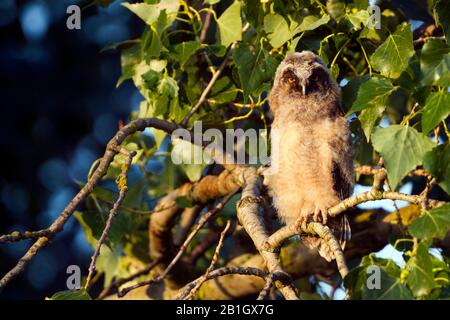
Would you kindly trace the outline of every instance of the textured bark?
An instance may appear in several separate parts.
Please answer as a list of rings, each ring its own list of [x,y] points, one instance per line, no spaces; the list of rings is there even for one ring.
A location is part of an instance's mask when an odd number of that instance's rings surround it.
[[[398,223],[397,213],[389,213],[383,210],[372,210],[362,211],[355,208],[349,215],[351,225],[353,232],[352,239],[347,245],[344,254],[350,266],[357,264],[360,258],[370,253],[379,251],[389,243],[389,236],[402,236],[402,229]],[[337,271],[337,267],[334,261],[329,263],[318,255],[316,251],[309,249],[296,240],[293,241],[281,249],[280,256],[283,269],[295,279],[302,278],[309,275],[318,274],[326,276],[334,275]],[[222,277],[205,282],[199,290],[198,297],[205,299],[231,299],[256,298],[265,285],[265,280],[259,277],[236,275],[227,275]],[[266,264],[262,256],[257,253],[241,254],[233,259],[225,266],[253,267],[266,270]],[[420,214],[419,206],[411,205],[400,210],[400,214],[403,224],[407,225]],[[436,240],[433,245],[442,249],[445,254],[450,253],[450,231],[443,240]],[[148,293],[144,291],[130,293],[136,299],[149,299]],[[166,288],[166,296],[174,297],[177,292]],[[151,291],[157,289],[152,287]]]

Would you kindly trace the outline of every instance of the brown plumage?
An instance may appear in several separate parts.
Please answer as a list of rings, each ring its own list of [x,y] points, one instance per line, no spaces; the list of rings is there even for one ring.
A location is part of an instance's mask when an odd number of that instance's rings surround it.
[[[271,142],[272,146],[271,173],[269,177],[269,191],[274,201],[274,205],[281,220],[287,224],[294,223],[299,217],[302,224],[312,221],[322,222],[331,229],[343,248],[346,241],[350,239],[350,228],[346,215],[341,215],[335,218],[327,217],[327,209],[350,195],[353,187],[353,158],[350,131],[341,109],[340,90],[336,82],[331,78],[329,70],[320,58],[310,51],[289,54],[279,66],[269,98],[269,103],[274,115],[274,121],[272,125]],[[307,246],[318,249],[321,256],[330,261],[335,257],[322,239],[309,235],[301,235],[301,239]]]

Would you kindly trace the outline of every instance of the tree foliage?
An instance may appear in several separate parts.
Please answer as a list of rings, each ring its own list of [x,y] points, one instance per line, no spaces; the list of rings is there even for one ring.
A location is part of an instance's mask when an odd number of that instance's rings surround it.
[[[175,0],[147,1],[121,4],[145,22],[142,37],[121,43],[122,75],[118,84],[130,78],[143,96],[139,111],[131,117],[157,117],[179,123],[199,98],[211,78],[210,68],[216,69],[227,54],[227,47],[233,46],[229,61],[205,102],[189,121],[190,126],[196,119],[220,129],[234,128],[233,117],[247,115],[250,110],[255,113],[239,123],[247,127],[266,127],[267,106],[261,103],[254,109],[238,107],[243,103],[264,100],[278,64],[288,52],[306,50],[316,51],[328,65],[337,81],[346,84],[343,89],[358,149],[356,165],[376,165],[380,155],[384,159],[390,187],[394,190],[411,179],[405,178],[410,171],[423,164],[441,187],[448,192],[450,150],[448,146],[449,135],[445,122],[450,112],[449,74],[450,40],[427,39],[422,48],[414,48],[412,25],[399,8],[389,7],[381,11],[381,29],[369,28],[368,1],[315,1],[311,0],[281,1],[206,1],[202,4]],[[450,226],[450,206],[425,211],[411,223],[403,240],[415,243],[403,251],[406,264],[399,266],[389,259],[380,259],[371,254],[363,258],[359,266],[352,270],[345,283],[352,292],[352,298],[375,299],[447,298],[450,273],[447,256],[440,260],[428,251],[434,238],[444,238]],[[148,210],[148,199],[163,195],[186,179],[198,180],[204,165],[185,165],[177,167],[157,155],[164,140],[157,137],[151,141],[142,134],[131,137],[125,147],[139,152],[134,161],[144,170],[142,178],[133,185],[122,210],[110,231],[109,240],[98,264],[98,270],[105,273],[105,287],[116,277],[122,277],[134,270],[126,261],[129,256],[146,263],[146,216],[127,212],[125,208]],[[85,229],[90,244],[94,245],[101,231],[107,210],[104,205],[112,201],[112,193],[98,187],[88,200],[88,209],[76,216]],[[450,27],[445,1],[430,1],[430,11],[447,35]],[[365,268],[372,265],[381,267],[382,290],[367,290]],[[146,167],[156,159],[164,164],[159,173],[149,175]],[[192,206],[185,198],[176,202],[183,207]],[[209,14],[210,26],[204,31],[205,18]],[[107,176],[113,177],[116,173],[111,169]],[[439,146],[430,138],[440,139]],[[204,39],[199,38],[206,32]]]
[[[271,117],[267,99],[277,65],[291,51],[312,50],[321,56],[342,88],[345,109],[352,128],[356,151],[355,166],[377,166],[382,162],[387,171],[387,188],[395,191],[409,183],[414,185],[413,192],[420,191],[427,183],[440,191],[439,200],[448,199],[450,175],[450,135],[447,126],[450,109],[450,71],[449,6],[446,0],[428,0],[428,10],[437,25],[431,35],[411,24],[411,18],[395,4],[379,1],[381,9],[381,29],[372,28],[367,0],[341,1],[297,0],[292,1],[226,0],[185,1],[181,0],[146,0],[136,3],[121,3],[143,22],[142,37],[116,44],[121,54],[122,73],[117,85],[131,80],[142,95],[139,111],[131,113],[131,119],[156,117],[180,124],[200,99],[216,73],[220,72],[203,102],[186,122],[188,129],[199,119],[205,128],[270,128]],[[197,181],[209,167],[205,164],[174,165],[170,159],[171,144],[164,133],[151,129],[151,133],[136,133],[126,139],[123,145],[127,150],[136,152],[132,165],[139,169],[138,177],[129,183],[128,193],[110,230],[97,262],[96,270],[104,275],[102,287],[109,287],[114,280],[127,277],[149,263],[148,252],[148,214],[159,199],[184,183]],[[404,264],[399,265],[391,259],[381,259],[373,253],[357,258],[344,281],[352,299],[444,299],[449,297],[450,268],[448,250],[435,254],[436,241],[445,237],[450,227],[450,206],[446,204],[435,208],[423,205],[417,218],[405,226],[402,236],[387,240],[403,254]],[[87,240],[94,248],[104,228],[109,209],[116,196],[110,183],[120,172],[124,159],[117,155],[107,173],[103,185],[96,188],[87,199],[85,209],[76,213],[76,217],[84,229]],[[235,215],[235,196],[210,228],[223,229],[227,219]],[[370,266],[378,266],[381,271],[381,289],[369,290],[366,285]],[[199,270],[206,269],[214,251],[212,245],[196,263]],[[208,237],[205,229],[189,244],[188,253]],[[180,208],[191,208],[195,206],[188,198],[180,197],[175,201]],[[356,174],[357,184],[369,186],[373,183],[370,177]],[[409,174],[417,168],[422,168],[430,175],[419,177]],[[144,275],[126,284],[133,284],[152,277]],[[232,255],[227,250],[220,261],[224,263]],[[67,299],[67,294],[59,293],[51,299]],[[112,1],[97,1],[104,6]],[[309,286],[299,285],[300,292]]]

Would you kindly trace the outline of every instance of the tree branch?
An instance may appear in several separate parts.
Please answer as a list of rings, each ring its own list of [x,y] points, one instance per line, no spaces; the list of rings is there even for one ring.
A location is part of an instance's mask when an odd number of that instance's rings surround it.
[[[119,151],[119,147],[126,137],[138,131],[141,131],[148,127],[162,130],[170,134],[179,127],[177,125],[160,119],[152,118],[138,119],[131,122],[116,133],[114,137],[108,142],[105,153],[102,158],[99,164],[85,185],[71,201],[50,226],[46,229],[41,231],[37,240],[17,263],[0,281],[0,291],[12,280],[19,274],[20,274],[28,263],[37,253],[43,247],[59,232],[63,229],[64,225],[76,209],[86,198],[93,190],[98,183],[106,173],[114,157]],[[13,238],[9,238],[15,240],[19,238],[13,236]]]
[[[237,46],[237,42],[233,42],[229,47],[225,57],[218,70],[214,72],[212,77],[206,88],[203,91],[198,101],[197,102],[183,119],[181,122],[181,127],[186,127],[190,119],[198,110],[205,101],[212,88],[224,70],[228,62],[231,57],[233,49]],[[241,32],[243,33],[251,26],[248,22],[243,28]]]
[[[223,243],[226,235],[231,225],[230,220],[228,220],[226,225],[223,231],[221,232],[219,241],[217,245],[212,259],[210,265],[204,274],[195,286],[189,293],[185,298],[185,300],[188,300],[192,298],[196,292],[207,279],[209,274],[213,271],[218,260],[220,251],[223,246]]]
[[[144,281],[129,287],[122,289],[118,294],[119,297],[123,297],[125,295],[129,292],[135,289],[143,286],[152,284],[157,283],[163,280],[169,274],[172,269],[180,259],[189,244],[201,228],[213,217],[222,210],[225,205],[234,194],[232,193],[227,196],[215,206],[215,208],[209,211],[204,215],[200,219],[198,223],[180,248],[175,256],[170,263],[160,275],[156,277],[149,280]]]
[[[147,267],[132,274],[127,277],[113,281],[109,286],[102,290],[102,291],[96,299],[101,300],[105,298],[113,288],[119,289],[119,287],[126,283],[131,281],[141,276],[148,274],[159,262],[160,261],[152,261]]]
[[[97,243],[96,248],[92,256],[88,274],[87,279],[85,285],[85,289],[89,288],[89,285],[95,270],[96,262],[99,255],[101,247],[103,243],[112,224],[113,219],[117,214],[120,206],[125,198],[128,189],[127,182],[127,175],[132,162],[135,152],[130,152],[124,148],[120,148],[120,153],[123,153],[126,157],[125,163],[126,164],[122,165],[121,172],[117,179],[117,185],[119,189],[119,195],[116,201],[110,211],[108,217],[106,224],[99,239]]]
[[[274,277],[273,274],[267,277],[265,286],[264,287],[259,294],[257,300],[264,300],[269,294],[271,289],[272,289],[274,281]]]
[[[312,234],[316,234],[324,240],[325,240],[332,251],[333,251],[340,275],[343,280],[348,273],[348,268],[346,264],[344,255],[338,241],[336,239],[333,234],[328,227],[323,225],[319,223],[309,223],[307,229],[308,227],[308,232]]]
[[[278,253],[265,251],[261,248],[269,236],[264,222],[262,209],[260,205],[261,199],[260,195],[262,188],[262,178],[258,175],[256,167],[254,170],[248,172],[248,173],[245,177],[245,184],[242,191],[241,199],[237,205],[237,215],[239,220],[252,239],[257,249],[266,262],[268,271],[278,275],[278,280],[282,279],[283,281],[276,282],[276,284],[286,299],[298,299],[296,292],[291,284],[292,280],[290,276],[284,271],[281,265]]]
[[[251,275],[256,276],[261,278],[265,278],[271,274],[266,271],[256,268],[249,267],[245,268],[241,267],[224,267],[213,271],[209,273],[206,280],[210,280],[219,277],[227,275],[237,274],[242,275]],[[202,276],[201,277],[191,282],[181,289],[180,292],[176,298],[176,300],[183,300],[200,281],[204,281]]]
[[[415,204],[421,204],[421,196],[417,195],[410,195],[388,191],[377,191],[374,190],[362,193],[343,200],[338,204],[328,209],[328,213],[331,217],[335,217],[344,212],[364,202],[384,199],[397,200],[403,200]],[[264,246],[265,250],[276,250],[280,248],[285,241],[294,236],[299,234],[302,231],[308,232],[308,230],[302,230],[301,227],[291,224],[281,228],[271,235]],[[433,207],[437,207],[445,203],[435,200],[430,200],[429,204]]]

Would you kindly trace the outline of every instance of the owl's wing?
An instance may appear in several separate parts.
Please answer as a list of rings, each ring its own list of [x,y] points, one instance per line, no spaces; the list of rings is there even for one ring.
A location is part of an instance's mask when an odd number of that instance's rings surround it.
[[[344,199],[350,196],[352,189],[353,184],[350,178],[349,180],[348,174],[344,174],[349,170],[344,166],[346,166],[345,161],[339,162],[333,160],[332,165],[332,170],[333,188],[336,194],[338,195],[340,199]]]
[[[336,109],[337,109],[340,116],[345,116],[345,112],[340,102],[336,103]]]

